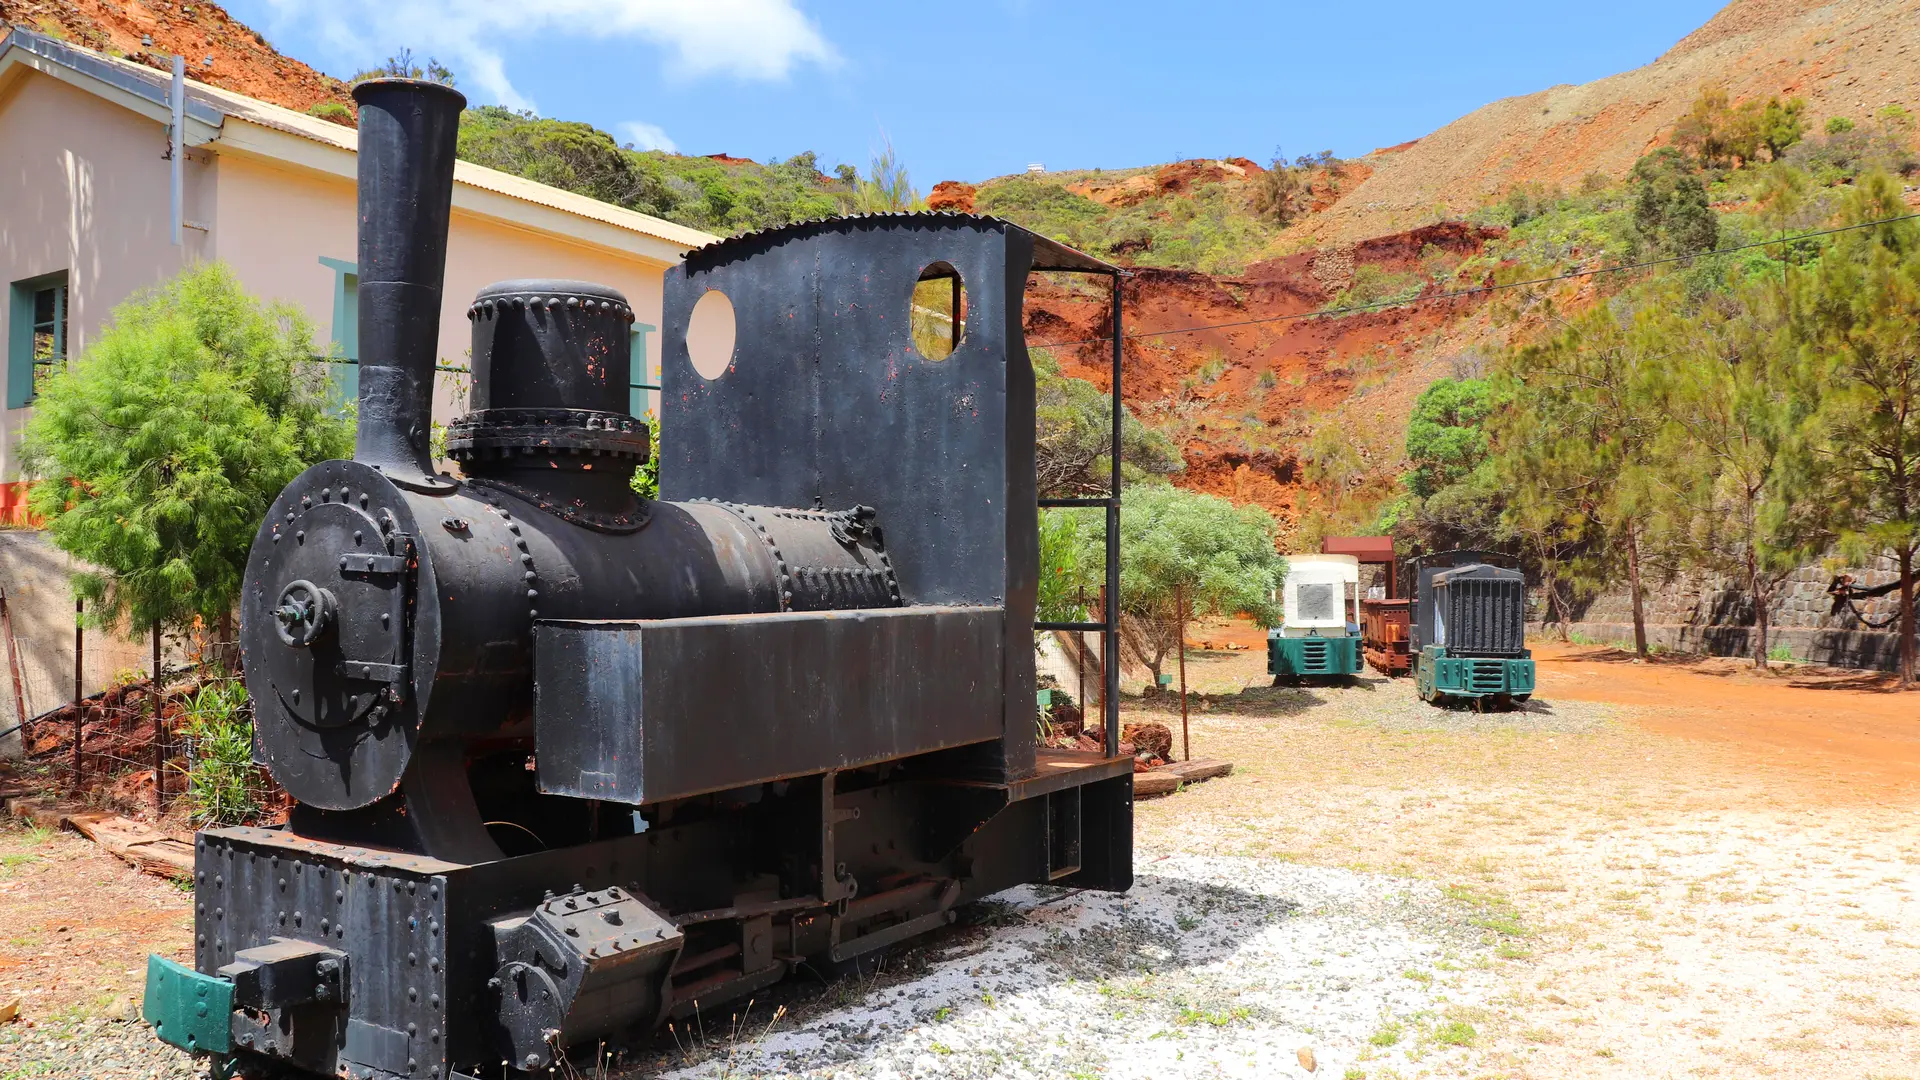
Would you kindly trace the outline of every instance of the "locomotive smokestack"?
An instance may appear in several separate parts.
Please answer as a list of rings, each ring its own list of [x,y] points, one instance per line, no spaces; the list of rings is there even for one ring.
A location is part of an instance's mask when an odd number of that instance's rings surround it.
[[[406,486],[439,488],[429,450],[433,377],[435,370],[459,115],[467,102],[449,86],[426,81],[394,79],[363,82],[352,90],[359,107],[358,224],[359,409],[356,458]]]

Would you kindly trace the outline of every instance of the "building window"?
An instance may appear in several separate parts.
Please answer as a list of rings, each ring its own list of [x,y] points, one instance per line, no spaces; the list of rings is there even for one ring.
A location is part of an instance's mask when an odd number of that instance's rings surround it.
[[[655,326],[635,322],[631,332],[631,347],[630,413],[637,418],[650,418],[652,412],[648,398],[649,391],[659,391],[658,373],[654,371],[648,356],[647,344],[649,335],[656,330]]]
[[[29,405],[47,378],[64,367],[68,349],[68,274],[61,272],[14,283],[10,289],[9,338],[7,385],[7,408],[19,408]]]
[[[336,408],[342,412],[358,400],[357,264],[343,260],[321,257],[320,264],[333,271],[335,280],[331,333],[331,341],[335,348],[328,355],[330,379],[337,401]]]

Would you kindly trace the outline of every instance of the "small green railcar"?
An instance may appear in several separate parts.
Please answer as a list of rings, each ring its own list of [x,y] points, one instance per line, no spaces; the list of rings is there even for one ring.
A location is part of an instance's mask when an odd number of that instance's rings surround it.
[[[1419,697],[1437,705],[1461,700],[1507,709],[1527,700],[1535,690],[1535,665],[1525,644],[1525,581],[1522,572],[1492,564],[1490,553],[1465,551],[1426,556],[1412,563],[1414,579],[1413,666]]]
[[[1309,554],[1288,556],[1288,572],[1283,588],[1283,625],[1268,632],[1268,673],[1283,683],[1305,679],[1347,678],[1359,674],[1363,662],[1357,617],[1358,560],[1352,555]]]

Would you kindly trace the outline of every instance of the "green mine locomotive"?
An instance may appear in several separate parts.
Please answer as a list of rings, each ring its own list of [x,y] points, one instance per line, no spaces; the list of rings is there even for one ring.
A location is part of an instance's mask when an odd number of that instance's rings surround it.
[[[1412,645],[1414,675],[1419,697],[1437,705],[1461,700],[1506,709],[1529,699],[1535,687],[1535,665],[1525,644],[1525,579],[1520,571],[1494,564],[1507,558],[1483,551],[1453,551],[1424,556],[1410,561],[1406,568],[1414,586]]]
[[[1361,672],[1362,658],[1358,626],[1357,589],[1360,564],[1355,556],[1337,554],[1288,555],[1288,568],[1283,590],[1283,624],[1268,632],[1268,671],[1277,681],[1290,682],[1306,677],[1348,678]]]

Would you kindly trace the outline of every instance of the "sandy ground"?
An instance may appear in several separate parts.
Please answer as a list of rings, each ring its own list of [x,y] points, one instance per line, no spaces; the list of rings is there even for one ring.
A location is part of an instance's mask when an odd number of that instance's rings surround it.
[[[716,1017],[664,1039],[633,1076],[1328,1077],[1920,1077],[1920,840],[1912,823],[1920,791],[1920,697],[1889,692],[1881,680],[1801,671],[1757,674],[1735,662],[1634,664],[1604,650],[1541,650],[1541,691],[1526,712],[1484,715],[1425,707],[1405,682],[1365,678],[1352,687],[1267,688],[1259,652],[1198,652],[1189,661],[1193,753],[1235,760],[1236,775],[1138,806],[1138,886],[1127,898],[1021,889],[875,974],[784,987],[742,1019]],[[146,950],[184,947],[187,897],[168,885],[140,880],[72,838],[1,831],[0,964],[0,998],[26,993],[28,1021],[0,1028],[0,1078],[174,1075],[178,1060],[151,1050],[137,1025],[82,1019],[110,1012]],[[111,885],[85,927],[68,913]],[[1179,727],[1176,703],[1133,706]]]

